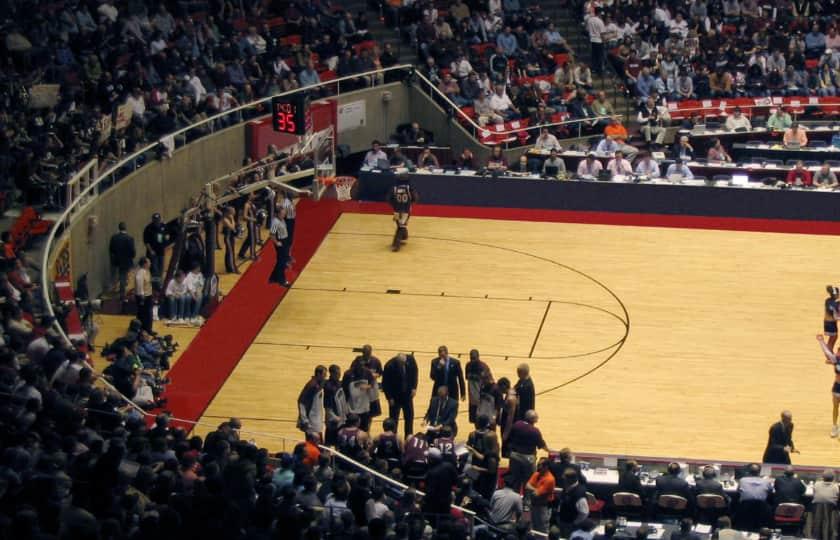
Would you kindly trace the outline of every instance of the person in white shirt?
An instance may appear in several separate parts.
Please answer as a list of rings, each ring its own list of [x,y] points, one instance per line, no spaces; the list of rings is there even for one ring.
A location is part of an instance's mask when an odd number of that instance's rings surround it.
[[[482,93],[474,100],[473,104],[478,124],[483,127],[488,123],[500,124],[504,122],[504,118],[493,110],[490,104],[490,100]]]
[[[371,149],[366,154],[364,158],[363,165],[369,168],[377,168],[380,161],[388,161],[388,156],[381,148],[381,142],[375,139],[371,144]]]
[[[454,76],[458,79],[462,79],[467,77],[473,70],[472,66],[463,53],[462,53],[451,63],[451,71]]]
[[[248,34],[246,40],[251,47],[253,47],[254,51],[257,55],[261,55],[265,53],[267,46],[266,41],[257,31],[256,26],[250,26],[248,30]]]
[[[681,159],[676,159],[673,164],[669,165],[666,172],[666,178],[671,179],[693,179],[693,174],[687,166],[683,163]]]
[[[173,279],[171,279],[167,285],[165,293],[168,305],[170,322],[179,324],[184,323],[187,318],[188,306],[190,295],[185,280],[185,276],[183,270],[178,270]]]
[[[125,104],[131,108],[132,112],[132,118],[142,125],[146,125],[146,107],[144,95],[139,87],[133,89],[130,95],[126,99]]]
[[[493,111],[504,118],[508,118],[514,113],[518,113],[518,111],[508,96],[505,92],[505,86],[502,84],[496,84],[494,92],[490,98],[490,106]]]
[[[562,148],[556,136],[550,133],[547,128],[542,128],[538,137],[534,145],[534,149],[540,151],[549,151],[553,149],[561,150]]]
[[[144,329],[148,332],[152,333],[153,317],[153,299],[152,278],[150,270],[151,262],[147,257],[142,257],[138,262],[138,267],[135,273],[135,303],[137,307],[137,317],[141,322]]]
[[[735,107],[733,114],[728,117],[725,123],[726,130],[732,131],[738,129],[742,129],[751,130],[751,123],[749,119],[742,114],[740,107]]]
[[[633,171],[631,163],[626,159],[624,158],[623,154],[620,150],[615,152],[614,158],[609,161],[607,165],[607,168],[613,176],[631,175]]]
[[[590,152],[585,159],[580,162],[577,169],[577,175],[580,177],[596,177],[603,168],[603,166],[600,161],[596,159],[595,154]]]
[[[650,178],[658,178],[660,175],[660,168],[658,163],[653,159],[649,153],[646,152],[641,155],[641,157],[637,163],[635,172],[640,175],[646,176]]]
[[[205,298],[204,292],[205,284],[205,278],[201,271],[201,266],[197,262],[186,276],[184,280],[187,290],[190,296],[190,303],[188,312],[190,320],[195,324],[200,324],[202,319],[200,314],[204,304]]]
[[[204,100],[207,95],[207,91],[201,80],[197,75],[194,67],[186,77],[185,75],[185,79],[194,99],[194,104],[199,104]]]
[[[591,55],[592,69],[596,74],[600,74],[603,70],[604,52],[603,35],[605,31],[605,25],[599,14],[595,14],[586,19],[586,28],[589,35],[591,50]]]

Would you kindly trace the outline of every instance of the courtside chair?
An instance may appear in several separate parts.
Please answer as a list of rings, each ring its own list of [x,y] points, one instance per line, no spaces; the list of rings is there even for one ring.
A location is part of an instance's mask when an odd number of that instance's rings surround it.
[[[603,509],[605,505],[605,501],[597,499],[594,494],[590,492],[586,492],[586,496],[589,509],[589,516],[598,519],[600,519]]]
[[[643,511],[643,503],[641,498],[637,493],[623,492],[617,492],[612,495],[613,508],[616,515],[620,517],[633,518],[641,518]]]
[[[787,534],[797,536],[799,535],[803,525],[803,520],[805,513],[805,509],[804,505],[797,503],[780,503],[775,510],[773,518],[775,525],[781,529],[783,534]]]
[[[698,522],[706,524],[714,524],[718,518],[725,514],[727,509],[727,504],[726,500],[723,496],[716,494],[701,494],[696,497],[697,515]]]
[[[678,521],[687,514],[688,506],[688,500],[684,497],[676,495],[664,494],[659,496],[656,502],[657,512],[658,517],[664,521]]]

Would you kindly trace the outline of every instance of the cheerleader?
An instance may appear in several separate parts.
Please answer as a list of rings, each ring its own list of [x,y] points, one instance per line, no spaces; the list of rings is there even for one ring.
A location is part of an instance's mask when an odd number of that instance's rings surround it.
[[[235,215],[235,209],[229,206],[225,208],[221,222],[222,226],[222,231],[225,247],[225,266],[226,272],[238,274],[239,272],[236,265],[235,246],[235,238],[237,234],[237,225]]]

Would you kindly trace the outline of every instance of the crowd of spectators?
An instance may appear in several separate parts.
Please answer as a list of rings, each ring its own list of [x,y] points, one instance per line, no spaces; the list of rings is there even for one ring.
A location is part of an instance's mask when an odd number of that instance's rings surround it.
[[[832,0],[799,2],[791,1],[767,3],[756,0],[687,0],[677,1],[627,0],[612,2],[588,0],[582,8],[593,51],[606,49],[618,72],[634,95],[643,100],[653,93],[659,98],[672,100],[722,98],[741,96],[835,95],[840,87],[840,37],[838,33],[837,2]]]
[[[3,82],[0,104],[0,176],[23,193],[28,203],[62,203],[57,187],[94,156],[103,167],[173,131],[264,96],[315,84],[321,80],[397,63],[393,52],[368,39],[365,13],[353,14],[327,0],[304,0],[292,3],[237,2],[143,2],[132,0],[75,0],[53,3],[6,0],[2,3],[0,62]],[[189,139],[201,136],[214,127],[209,124],[188,134]],[[358,80],[359,85],[375,82]]]

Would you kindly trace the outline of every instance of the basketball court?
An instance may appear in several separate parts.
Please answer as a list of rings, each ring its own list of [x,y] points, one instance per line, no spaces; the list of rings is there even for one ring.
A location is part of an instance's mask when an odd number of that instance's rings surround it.
[[[380,204],[363,213],[343,213],[207,408],[196,431],[201,434],[228,417],[239,416],[260,444],[277,451],[282,445],[271,436],[300,437],[295,427],[297,395],[317,364],[349,366],[359,346],[369,343],[383,363],[399,352],[415,352],[421,372],[415,407],[421,417],[432,391],[428,370],[438,345],[444,344],[465,363],[469,349],[477,348],[497,379],[505,375],[515,381],[517,363],[528,362],[536,385],[539,426],[551,447],[620,454],[752,461],[761,459],[769,428],[784,407],[793,410],[798,464],[840,465],[838,440],[829,438],[832,371],[824,362],[814,337],[820,329],[824,286],[836,279],[831,236],[654,227],[412,216],[409,241],[398,254],[389,250],[394,225]],[[461,411],[459,426],[467,430],[466,412]]]

